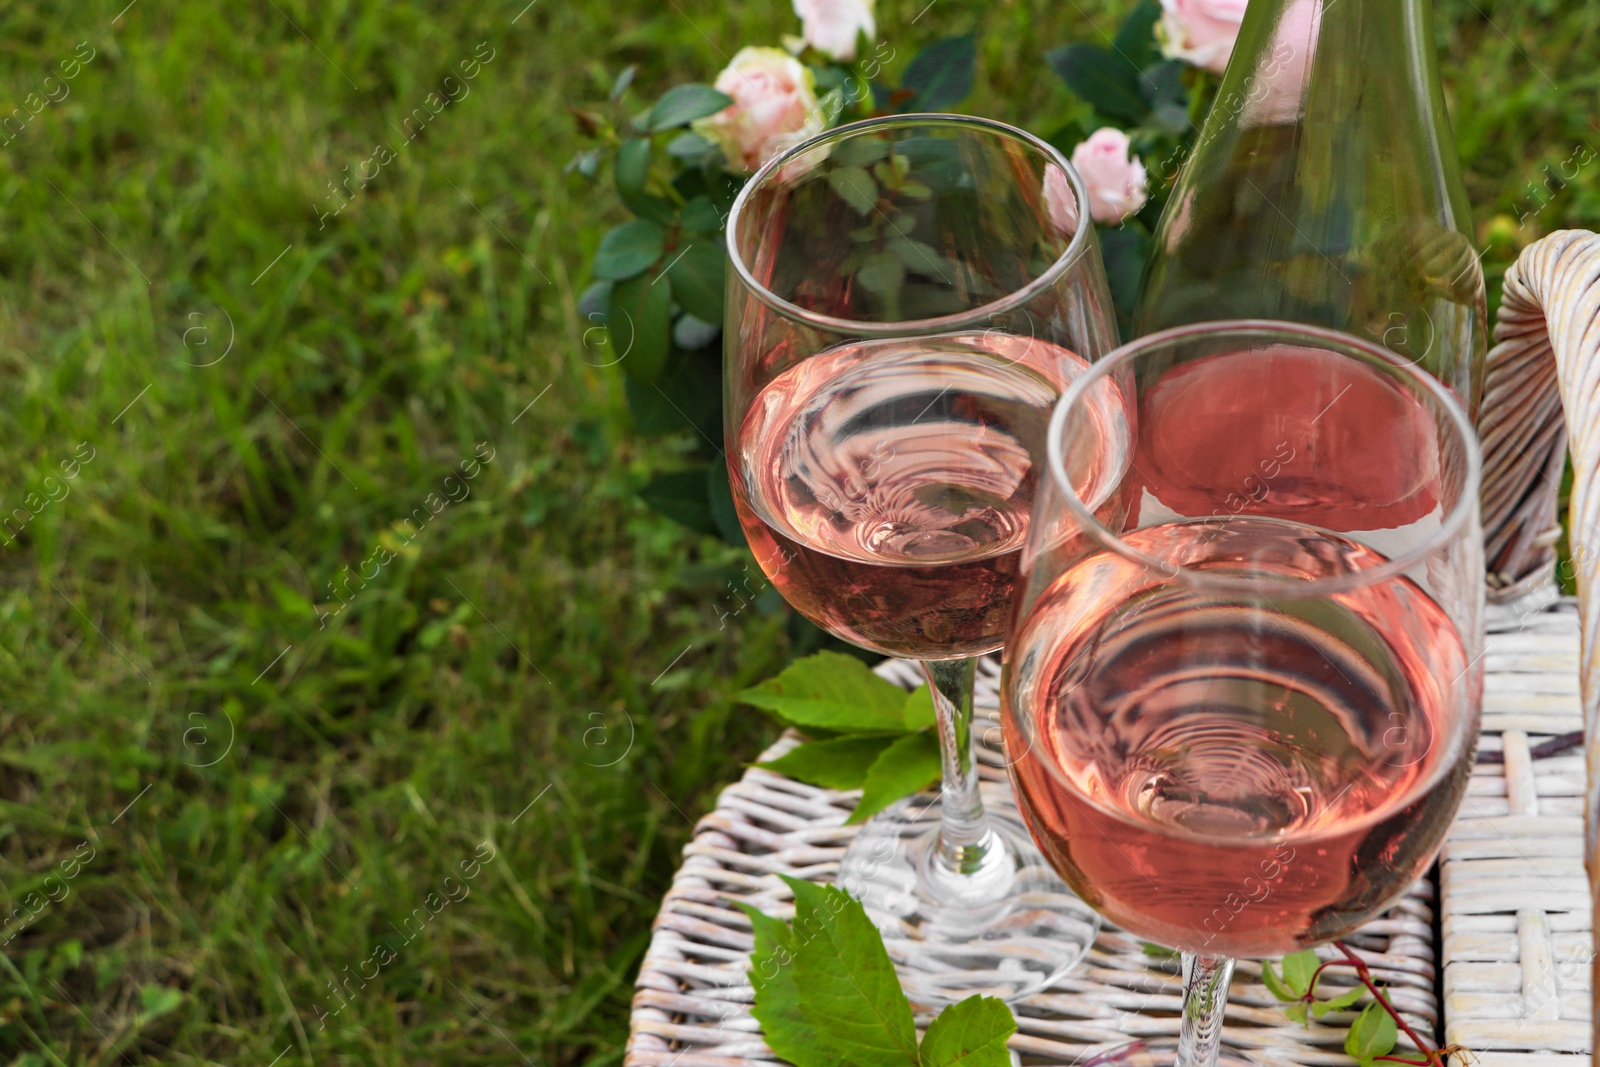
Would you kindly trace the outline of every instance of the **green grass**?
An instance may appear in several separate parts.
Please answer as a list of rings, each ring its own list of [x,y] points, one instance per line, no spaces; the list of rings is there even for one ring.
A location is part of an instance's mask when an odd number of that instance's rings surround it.
[[[683,462],[694,442],[633,438],[617,374],[586,365],[576,302],[598,234],[620,216],[609,198],[560,173],[579,142],[566,108],[602,96],[618,68],[639,61],[642,92],[713,75],[735,48],[795,30],[787,5],[533,4],[444,5],[158,0],[63,8],[22,0],[0,13],[0,117],[10,112],[85,40],[96,55],[0,154],[0,515],[35,493],[57,495],[0,554],[0,878],[11,905],[57,895],[5,949],[0,976],[0,1063],[65,1064],[570,1064],[620,1061],[634,969],[691,823],[774,730],[730,696],[786,659],[783,619],[753,608],[723,620],[738,553],[686,534],[633,499],[649,476]],[[1493,269],[1536,231],[1600,223],[1594,168],[1519,231],[1507,224],[1525,184],[1581,144],[1594,145],[1600,9],[1575,3],[1475,0],[1444,0],[1439,22],[1454,115]],[[977,29],[982,75],[969,109],[1048,130],[1075,107],[1040,60],[1046,46],[1094,36],[1127,3],[1020,4],[885,2],[878,23],[902,63],[927,39]],[[396,128],[483,41],[495,55],[414,141]],[[382,143],[394,153],[365,190],[319,230],[329,187]],[[483,442],[493,457],[470,482],[446,480]],[[432,917],[408,944],[396,930],[419,908]],[[421,508],[429,520],[407,541],[393,524]],[[85,441],[73,479],[46,483]]]

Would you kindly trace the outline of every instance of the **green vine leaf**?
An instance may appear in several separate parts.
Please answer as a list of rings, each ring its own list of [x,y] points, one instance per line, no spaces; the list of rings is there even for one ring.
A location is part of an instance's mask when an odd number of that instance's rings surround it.
[[[895,740],[894,735],[868,735],[864,736],[848,736],[802,744],[774,760],[758,764],[759,766],[820,787],[841,790],[862,787],[873,764]]]
[[[1321,963],[1312,950],[1303,950],[1285,957],[1281,960],[1284,983],[1297,997],[1304,997],[1311,992],[1311,984]]]
[[[901,733],[904,729],[903,708],[907,698],[904,690],[881,678],[855,657],[825,650],[795,662],[778,675],[740,693],[741,701],[773,713],[790,725],[856,733]]]
[[[1377,1001],[1369,1003],[1350,1030],[1345,1042],[1345,1050],[1365,1067],[1372,1067],[1376,1057],[1387,1055],[1394,1049],[1398,1038],[1398,1029],[1394,1018]]]
[[[737,906],[751,919],[756,941],[751,956],[750,980],[756,995],[752,1013],[762,1027],[764,1040],[775,1053],[795,1064],[816,1062],[832,1055],[830,1048],[803,1014],[792,965],[795,949],[793,929],[788,924],[744,903]]]
[[[1008,1067],[1011,1061],[1006,1045],[1017,1026],[1009,1008],[997,998],[972,996],[943,1010],[928,1028],[920,1047],[920,1067]]]
[[[1345,1010],[1354,1005],[1366,992],[1364,986],[1357,985],[1328,1000],[1315,1002],[1312,1006],[1312,1012],[1316,1018],[1320,1018],[1333,1012]]]
[[[885,749],[869,769],[863,787],[863,797],[847,821],[850,825],[859,823],[903,797],[921,790],[939,778],[942,766],[938,739],[930,732],[920,732],[903,736]]]

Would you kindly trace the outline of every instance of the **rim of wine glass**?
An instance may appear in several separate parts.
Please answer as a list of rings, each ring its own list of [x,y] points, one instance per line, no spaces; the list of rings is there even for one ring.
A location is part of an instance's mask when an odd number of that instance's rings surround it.
[[[1477,506],[1482,467],[1481,450],[1476,434],[1462,406],[1436,378],[1387,350],[1358,337],[1322,327],[1265,319],[1235,319],[1189,324],[1146,335],[1117,348],[1095,363],[1074,381],[1058,403],[1048,430],[1047,456],[1051,474],[1076,522],[1095,540],[1118,554],[1192,586],[1210,591],[1260,594],[1264,587],[1300,598],[1348,591],[1396,576],[1432,555],[1456,538]],[[1418,544],[1376,566],[1350,574],[1307,581],[1287,578],[1237,578],[1177,565],[1135,549],[1099,521],[1081,499],[1066,474],[1063,452],[1063,432],[1069,413],[1076,409],[1092,386],[1149,351],[1187,338],[1225,333],[1243,339],[1302,340],[1319,347],[1355,349],[1393,367],[1433,397],[1449,417],[1466,449],[1467,468],[1459,499],[1442,520],[1439,529]],[[1119,483],[1123,472],[1104,484]]]
[[[759,301],[788,319],[832,332],[872,338],[917,336],[940,333],[988,321],[994,315],[1021,306],[1056,284],[1090,246],[1090,202],[1085,184],[1068,159],[1054,146],[1027,131],[993,119],[938,112],[906,114],[860,120],[831,129],[787,149],[760,167],[737,195],[726,222],[725,242],[729,258],[742,283]],[[835,143],[864,132],[914,126],[971,128],[1006,137],[1030,147],[1061,168],[1072,190],[1080,224],[1063,251],[1049,267],[1025,285],[992,302],[964,312],[931,318],[882,322],[840,318],[811,312],[778,296],[755,279],[737,248],[737,224],[752,193],[795,158],[824,144]]]

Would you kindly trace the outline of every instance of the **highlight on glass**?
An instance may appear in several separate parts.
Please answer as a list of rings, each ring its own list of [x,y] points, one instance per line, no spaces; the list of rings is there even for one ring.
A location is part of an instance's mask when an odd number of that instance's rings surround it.
[[[862,901],[880,929],[911,1001],[932,1008],[979,992],[1013,1000],[1043,988],[1071,966],[1094,937],[1098,920],[1051,872],[1024,829],[1002,782],[981,791],[972,737],[975,658],[1000,648],[1034,496],[1044,468],[1045,432],[1053,405],[1071,381],[1116,344],[1114,318],[1082,184],[1058,151],[1028,133],[988,120],[948,115],[907,115],[846,125],[788,151],[755,174],[736,200],[727,229],[731,264],[726,306],[724,429],[733,502],[760,567],[791,605],[830,634],[874,652],[922,661],[934,691],[943,766],[940,796],[904,799],[866,823],[842,863],[838,882]]]
[[[1136,936],[1183,952],[1186,984],[1179,1067],[1209,1067],[1216,1062],[1224,1002],[1234,957],[1273,957],[1345,936],[1389,906],[1431,864],[1465,791],[1478,734],[1484,637],[1478,443],[1460,403],[1427,373],[1366,340],[1314,327],[1248,320],[1185,326],[1139,339],[1098,362],[1069,389],[1050,424],[1050,468],[1023,554],[1002,699],[1011,777],[1027,824],[1052,864],[1092,907]]]

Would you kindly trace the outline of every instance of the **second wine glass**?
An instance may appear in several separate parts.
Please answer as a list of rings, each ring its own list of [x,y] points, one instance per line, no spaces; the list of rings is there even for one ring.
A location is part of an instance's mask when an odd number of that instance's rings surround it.
[[[909,115],[844,126],[778,157],[753,177],[734,204],[727,231],[731,265],[725,328],[725,430],[731,488],[741,523],[762,569],[791,605],[827,631],[870,651],[922,661],[933,690],[943,769],[940,796],[902,800],[866,823],[843,860],[837,881],[863,903],[881,931],[911,1001],[929,1008],[981,993],[1013,1000],[1041,989],[1073,964],[1093,938],[1098,920],[1054,875],[1029,838],[1008,798],[985,811],[971,737],[975,658],[1000,648],[1053,403],[1073,378],[1114,345],[1114,321],[1082,184],[1056,149],[1021,131],[989,120],[944,115]]]

